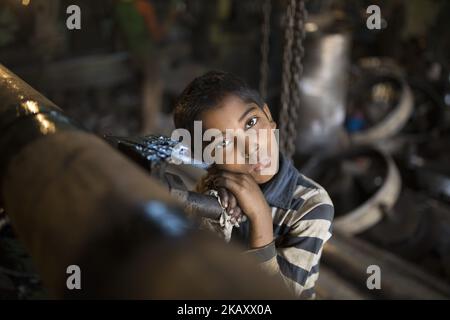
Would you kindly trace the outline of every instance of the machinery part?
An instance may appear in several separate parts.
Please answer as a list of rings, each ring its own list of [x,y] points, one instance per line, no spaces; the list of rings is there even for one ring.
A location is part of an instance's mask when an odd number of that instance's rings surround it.
[[[0,231],[0,299],[35,299],[46,296],[39,276],[33,266],[31,259],[15,236],[10,224],[8,222]]]
[[[238,250],[204,234],[193,230],[181,212],[170,204],[175,202],[167,190],[102,140],[73,126],[63,127],[70,122],[60,110],[4,67],[0,65],[0,112],[2,139],[0,144],[2,172],[0,176],[2,205],[10,218],[14,230],[29,252],[46,287],[53,297],[114,298],[235,298],[288,298],[283,283],[262,275],[252,261],[239,255]],[[83,278],[83,290],[67,290],[67,268],[70,264],[81,267]],[[23,105],[32,100],[36,108],[30,110]],[[236,266],[241,271],[236,274]]]
[[[435,200],[423,193],[419,193],[409,189],[404,189],[397,203],[388,216],[375,226],[358,236],[363,239],[408,260],[427,272],[441,279],[445,282],[449,284],[450,274],[450,259],[450,223],[449,206],[443,202]]]
[[[388,214],[390,210],[397,201],[401,188],[401,178],[398,170],[392,158],[382,151],[369,147],[361,147],[344,152],[335,156],[321,159],[313,158],[301,171],[317,181],[327,189],[334,203],[336,212],[334,222],[334,228],[346,234],[358,234],[370,228],[379,222],[385,214]],[[352,197],[347,196],[352,193]]]
[[[419,187],[428,191],[430,195],[443,200],[450,203],[450,173],[448,169],[448,162],[446,163],[438,163],[428,164],[422,167],[416,168],[415,173],[415,178],[418,183]]]
[[[357,77],[356,84],[350,94],[349,105],[347,112],[347,129],[350,133],[350,138],[353,143],[358,144],[369,144],[378,142],[391,137],[399,133],[406,124],[413,112],[414,98],[412,91],[399,69],[392,61],[375,58],[367,58],[361,60],[358,66],[360,74]]]
[[[392,254],[376,248],[368,243],[353,237],[348,237],[343,235],[336,231],[333,236],[324,247],[322,258],[322,264],[333,270],[342,277],[350,281],[357,287],[365,293],[375,298],[388,299],[448,299],[450,296],[450,287],[438,279],[429,275],[418,269],[409,263],[398,258]],[[367,268],[372,265],[378,266],[381,271],[380,281],[382,287],[378,290],[369,290],[366,285],[368,278]]]
[[[426,201],[422,195],[416,193],[409,189],[404,189],[400,195],[398,200],[387,216],[386,214],[381,221],[363,233],[359,234],[360,238],[367,240],[374,244],[409,260],[420,262],[436,245],[437,234],[433,227],[436,222],[432,211],[429,207],[424,205]]]
[[[184,183],[181,178],[174,174],[167,172],[166,171],[165,176],[171,195],[173,196],[183,204],[184,211],[190,216],[196,218],[202,217],[217,220],[222,216],[223,209],[218,201],[215,197],[194,192],[188,191]]]
[[[428,212],[432,212],[432,216],[435,223],[433,227],[433,232],[435,235],[435,245],[431,253],[429,261],[421,261],[424,267],[438,273],[445,278],[447,282],[450,282],[450,213],[450,205],[447,203],[433,199],[429,197],[425,196],[425,209]]]
[[[197,218],[202,217],[214,219],[218,219],[222,212],[222,208],[216,198],[210,196],[197,193],[188,190],[183,181],[176,174],[167,172],[167,170],[171,163],[187,163],[199,168],[206,168],[207,164],[194,162],[188,155],[188,150],[183,147],[176,141],[172,140],[167,137],[150,135],[143,137],[127,138],[111,136],[106,136],[105,139],[141,166],[152,175],[167,185],[172,195],[183,204],[183,209],[187,212],[189,216]]]
[[[2,177],[7,166],[12,157],[18,152],[27,144],[37,138],[48,135],[52,135],[60,131],[74,130],[77,126],[74,122],[66,117],[62,112],[62,110],[29,86],[4,67],[0,65],[0,130],[2,134],[0,137],[0,150],[2,150],[2,157],[0,157],[0,177]]]
[[[445,122],[445,106],[444,102],[434,86],[431,85],[426,81],[419,79],[409,79],[408,82],[413,92],[414,100],[414,105],[413,112],[408,122],[402,131],[402,133],[409,135],[430,135],[430,133],[439,132],[445,130],[446,125]]]
[[[190,154],[188,148],[184,146],[177,141],[171,140],[170,138],[160,135],[149,135],[141,137],[121,137],[106,135],[104,138],[113,145],[146,169],[151,170],[156,165],[161,165],[163,166],[168,163],[183,164],[187,164],[202,169],[207,169],[209,166],[205,163],[193,159],[188,155]]]
[[[316,289],[317,299],[322,300],[368,300],[373,298],[366,293],[361,292],[356,286],[349,281],[341,277],[332,269],[324,265],[320,265],[320,275],[316,284],[315,291]]]
[[[9,226],[9,220],[5,213],[3,208],[0,208],[0,233],[2,232],[3,228],[5,228],[8,224]]]
[[[406,166],[409,171],[412,184],[418,189],[426,192],[433,197],[444,201],[450,204],[450,171],[448,168],[448,163],[450,162],[449,141],[449,135],[445,134],[440,137],[425,141],[414,146],[406,160]]]
[[[305,36],[305,25],[307,14],[303,0],[290,0],[287,7],[286,16],[285,42],[284,46],[283,57],[282,85],[281,100],[280,123],[280,135],[281,139],[280,144],[281,149],[287,158],[292,158],[295,152],[295,142],[297,135],[297,126],[298,114],[301,106],[299,85],[303,70],[302,60],[304,55],[304,49],[303,44]]]
[[[326,151],[330,152],[337,149],[342,143],[342,128],[345,118],[345,111],[348,80],[348,71],[351,39],[349,34],[345,32],[335,33],[325,33],[317,31],[308,33],[308,40],[306,44],[305,69],[302,81],[298,84],[301,94],[301,112],[302,116],[298,119],[295,133],[297,150],[300,154],[305,155]]]

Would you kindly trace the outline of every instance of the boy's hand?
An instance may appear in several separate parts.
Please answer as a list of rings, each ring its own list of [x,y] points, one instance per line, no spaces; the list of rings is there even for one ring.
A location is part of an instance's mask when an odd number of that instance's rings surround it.
[[[226,211],[231,217],[234,221],[239,221],[239,220],[243,215],[243,213],[241,209],[238,205],[237,199],[236,198],[231,192],[226,189],[222,187],[218,189],[218,193],[221,201],[221,203],[225,208]]]
[[[250,175],[244,174],[221,171],[215,174],[214,181],[215,186],[224,188],[232,193],[237,201],[237,203],[244,213],[251,221],[260,218],[264,218],[264,216],[271,216],[271,210],[267,203],[261,190],[258,185]]]
[[[240,208],[250,221],[251,225],[251,247],[261,247],[273,241],[273,232],[271,210],[265,199],[261,190],[253,178],[247,174],[220,171],[215,176],[213,181],[216,186],[224,188],[231,192],[235,197]]]

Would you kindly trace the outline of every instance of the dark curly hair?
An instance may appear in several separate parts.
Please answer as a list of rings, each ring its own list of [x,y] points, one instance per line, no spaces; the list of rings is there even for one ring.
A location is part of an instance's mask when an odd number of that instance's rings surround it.
[[[183,128],[188,130],[192,130],[194,121],[199,120],[200,114],[206,110],[219,106],[221,100],[230,95],[235,95],[242,99],[245,103],[254,103],[263,109],[264,103],[260,95],[257,91],[252,89],[240,78],[230,73],[221,71],[210,71],[203,75],[194,79],[184,90],[179,96],[176,101],[173,118],[174,122],[176,128]]]

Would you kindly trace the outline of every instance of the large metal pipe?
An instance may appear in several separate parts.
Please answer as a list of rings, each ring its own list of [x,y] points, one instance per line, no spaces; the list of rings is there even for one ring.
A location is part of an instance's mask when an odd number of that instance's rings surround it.
[[[170,205],[175,202],[166,189],[101,139],[80,129],[53,104],[0,64],[0,172],[1,204],[5,209],[19,238],[28,250],[47,288],[54,297],[66,297],[159,298],[273,298],[288,297],[282,283],[261,276],[252,261],[238,254],[238,250],[193,230],[178,209]],[[77,265],[81,267],[82,290],[69,291],[66,286],[68,265]]]
[[[309,154],[326,149],[335,151],[341,143],[341,128],[345,118],[345,101],[347,85],[347,70],[349,63],[350,35],[344,32],[328,34],[318,30],[307,34],[305,61],[305,70],[299,85],[301,93],[301,116],[297,124],[297,130],[296,150],[301,154]]]

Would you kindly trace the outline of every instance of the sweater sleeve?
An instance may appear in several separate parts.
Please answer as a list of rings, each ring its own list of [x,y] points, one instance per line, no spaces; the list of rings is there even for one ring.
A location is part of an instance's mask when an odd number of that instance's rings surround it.
[[[334,214],[334,209],[331,201],[328,195],[324,189],[319,189],[310,196],[299,209],[291,214],[297,217],[292,225],[287,228],[289,230],[277,248],[274,241],[264,247],[250,250],[246,253],[255,257],[260,263],[262,268],[271,274],[279,273],[290,290],[299,298],[310,299],[315,297],[314,286],[319,274],[319,262],[321,257],[322,249],[327,240],[331,237],[331,227]]]

